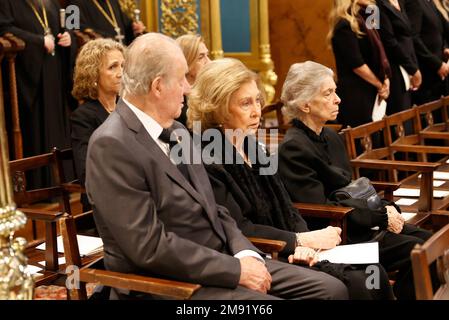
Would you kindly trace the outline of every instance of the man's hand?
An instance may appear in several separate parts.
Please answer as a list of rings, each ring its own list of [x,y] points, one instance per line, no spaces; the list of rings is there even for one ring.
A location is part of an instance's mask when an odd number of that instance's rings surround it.
[[[54,38],[53,36],[49,34],[44,37],[44,47],[47,53],[51,53],[54,52],[55,48],[55,43]]]
[[[318,261],[318,256],[317,252],[313,249],[305,247],[296,247],[294,254],[295,255],[290,255],[288,258],[288,262],[291,263],[305,264],[310,266],[310,267],[317,263]]]
[[[419,69],[418,69],[413,76],[410,77],[411,86],[411,90],[414,91],[418,90],[422,82],[422,75]]]
[[[62,33],[64,34],[59,33],[57,36],[59,40],[57,44],[63,47],[67,47],[71,45],[71,38],[69,33],[67,32]]]
[[[329,226],[326,228],[322,229],[298,234],[301,246],[304,247],[319,249],[330,249],[336,246],[341,243],[341,228]]]
[[[386,206],[388,218],[388,223],[387,230],[394,233],[398,234],[402,231],[405,221],[405,220],[402,215],[398,212],[394,206]]]
[[[140,21],[138,22],[134,22],[132,23],[132,27],[134,35],[138,35],[143,34],[146,28],[144,24]]]
[[[449,73],[449,68],[448,64],[447,64],[443,62],[440,67],[440,68],[437,73],[443,81],[447,76]]]
[[[271,287],[272,278],[265,265],[260,261],[253,257],[247,257],[240,258],[241,272],[239,284],[247,288],[266,294]]]

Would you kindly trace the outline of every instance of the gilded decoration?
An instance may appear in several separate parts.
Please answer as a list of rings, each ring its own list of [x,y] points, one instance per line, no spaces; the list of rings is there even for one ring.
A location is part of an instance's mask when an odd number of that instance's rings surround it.
[[[189,33],[198,33],[199,25],[199,18],[197,12],[197,0],[162,0],[160,8],[161,12],[160,20],[162,28],[161,32],[174,38]]]
[[[134,0],[119,0],[119,3],[122,10],[130,19],[135,20],[135,11],[136,9],[140,9]]]

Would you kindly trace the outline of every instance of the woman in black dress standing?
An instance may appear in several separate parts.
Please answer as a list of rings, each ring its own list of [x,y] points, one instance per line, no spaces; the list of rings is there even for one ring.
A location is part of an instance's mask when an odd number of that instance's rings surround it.
[[[449,74],[449,65],[445,56],[445,46],[449,39],[449,24],[438,10],[433,1],[423,0],[405,0],[404,7],[411,23],[413,35],[415,50],[422,76],[422,84],[418,91],[413,93],[413,102],[418,105],[435,100],[448,93],[447,86],[447,77]]]
[[[390,95],[387,101],[387,114],[391,114],[402,111],[410,107],[412,103],[411,98],[410,90],[416,91],[421,84],[422,79],[414,49],[411,25],[407,15],[404,9],[404,2],[401,0],[376,0],[380,10],[380,25],[379,32],[390,64],[392,75],[390,82]]]
[[[349,125],[353,127],[372,121],[372,110],[378,94],[381,99],[387,99],[389,95],[389,89],[390,67],[378,33],[371,25],[366,25],[373,19],[367,19],[370,11],[366,7],[375,4],[375,0],[336,0],[330,15],[331,25],[329,36],[335,56],[338,78],[338,94],[342,100],[341,111],[337,121],[345,126]]]

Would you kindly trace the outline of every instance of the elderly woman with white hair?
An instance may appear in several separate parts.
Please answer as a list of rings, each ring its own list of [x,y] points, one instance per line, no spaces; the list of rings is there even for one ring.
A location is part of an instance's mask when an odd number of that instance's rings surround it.
[[[397,206],[382,199],[378,208],[369,207],[365,199],[335,200],[332,196],[333,191],[351,184],[351,170],[349,161],[346,155],[344,145],[335,131],[324,126],[327,121],[336,119],[339,111],[340,99],[337,94],[332,70],[318,63],[308,61],[303,63],[297,63],[291,66],[283,86],[281,98],[285,105],[285,112],[292,120],[292,126],[287,132],[283,142],[279,148],[279,171],[285,186],[293,201],[348,206],[356,209],[348,215],[348,242],[353,243],[369,241],[379,241],[380,263],[389,271],[400,270],[394,287],[395,294],[398,299],[415,299],[410,257],[410,252],[416,244],[421,244],[431,236],[430,232],[405,223]]]

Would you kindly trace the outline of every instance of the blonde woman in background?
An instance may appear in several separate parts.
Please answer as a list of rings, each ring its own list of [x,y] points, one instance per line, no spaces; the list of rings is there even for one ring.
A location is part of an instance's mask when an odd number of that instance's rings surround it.
[[[338,94],[342,100],[338,121],[344,125],[357,126],[371,121],[372,111],[377,95],[382,99],[387,99],[389,95],[389,79],[391,75],[390,67],[379,35],[375,28],[366,24],[373,19],[367,19],[371,11],[367,10],[367,6],[376,4],[374,0],[335,0],[330,16],[330,30],[328,38],[331,42],[335,57],[338,77]]]
[[[186,78],[190,85],[194,83],[198,74],[202,68],[204,66],[211,61],[209,57],[209,51],[205,43],[203,38],[199,35],[193,34],[189,34],[178,37],[176,40],[182,51],[186,59],[188,66],[189,70],[186,76]],[[181,115],[177,120],[186,126],[187,116],[186,117],[187,110],[187,98],[185,95],[184,100],[184,104]]]

